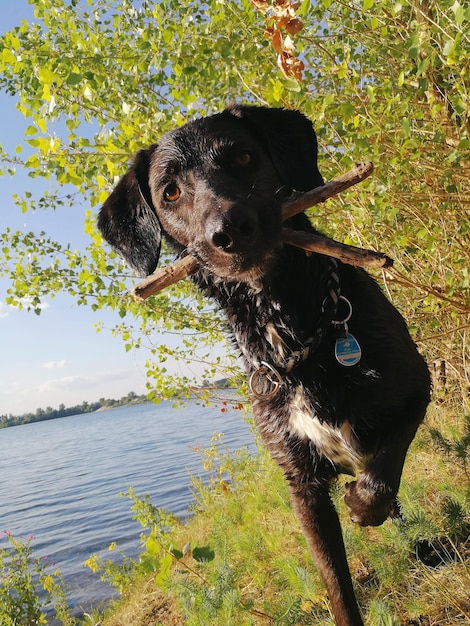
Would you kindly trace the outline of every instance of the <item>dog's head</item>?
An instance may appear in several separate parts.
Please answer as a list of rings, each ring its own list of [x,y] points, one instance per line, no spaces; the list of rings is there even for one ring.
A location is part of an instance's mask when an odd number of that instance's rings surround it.
[[[269,266],[279,244],[281,203],[292,190],[305,191],[324,183],[317,167],[317,140],[311,124],[299,111],[235,105],[218,114],[196,120],[164,135],[158,143],[138,153],[130,169],[122,178],[99,212],[98,225],[104,237],[141,276],[155,271],[159,258],[162,232],[178,253],[185,250],[196,257],[204,268],[222,278],[248,281],[263,274]]]

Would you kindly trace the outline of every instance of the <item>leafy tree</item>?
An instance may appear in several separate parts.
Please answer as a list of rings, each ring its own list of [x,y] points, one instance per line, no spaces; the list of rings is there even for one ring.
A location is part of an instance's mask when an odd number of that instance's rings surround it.
[[[200,4],[187,1],[35,0],[35,23],[23,23],[0,39],[0,88],[11,94],[30,123],[14,154],[2,153],[4,174],[16,167],[26,167],[32,177],[52,178],[57,189],[37,199],[26,193],[15,198],[20,210],[67,210],[81,197],[91,208],[85,215],[90,244],[85,251],[72,250],[42,233],[3,232],[2,237],[3,259],[0,269],[10,280],[8,302],[24,307],[25,299],[38,311],[42,296],[67,291],[80,305],[115,308],[122,319],[114,331],[122,337],[127,348],[146,346],[149,350],[149,388],[168,394],[191,383],[190,379],[167,381],[165,363],[168,358],[205,361],[208,372],[234,375],[237,363],[213,354],[211,347],[223,339],[224,322],[186,281],[140,305],[125,296],[130,284],[122,264],[102,243],[94,225],[95,213],[124,169],[132,152],[155,141],[161,133],[194,117],[219,110],[230,100],[300,108],[315,122],[321,149],[320,168],[327,179],[349,168],[354,161],[372,160],[376,167],[375,176],[348,194],[313,211],[314,220],[327,234],[354,244],[384,250],[396,259],[395,269],[386,276],[387,287],[402,308],[430,360],[440,357],[450,361],[461,382],[468,381],[470,292],[469,212],[470,114],[469,107],[470,9],[458,0],[413,0],[401,3],[384,0],[345,2],[283,2],[295,15],[296,25],[280,22],[279,3],[213,0]],[[166,345],[159,332],[174,332],[182,336],[177,348]],[[291,42],[291,58],[298,62],[290,76],[283,54]],[[285,73],[277,65],[278,53]],[[290,39],[280,31],[285,26]]]

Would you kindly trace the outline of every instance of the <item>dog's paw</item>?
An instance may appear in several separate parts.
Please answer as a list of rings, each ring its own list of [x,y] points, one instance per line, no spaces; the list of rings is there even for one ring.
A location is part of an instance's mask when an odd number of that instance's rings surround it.
[[[391,490],[376,485],[366,478],[359,476],[357,481],[350,482],[345,485],[345,494],[344,498],[351,520],[362,526],[379,526],[389,517],[395,518],[401,516],[399,504]]]

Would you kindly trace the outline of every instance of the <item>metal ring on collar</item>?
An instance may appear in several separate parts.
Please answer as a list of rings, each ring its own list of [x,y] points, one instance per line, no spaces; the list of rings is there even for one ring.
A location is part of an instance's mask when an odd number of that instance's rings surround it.
[[[340,300],[341,300],[347,304],[349,308],[349,309],[348,313],[344,319],[340,321],[338,320],[332,320],[332,324],[336,326],[342,326],[346,324],[350,319],[352,315],[352,305],[349,300],[345,297],[341,295],[340,294],[339,299]]]
[[[273,398],[278,392],[283,382],[283,379],[279,372],[271,365],[263,361],[259,367],[252,373],[249,379],[249,387],[251,392],[257,399],[266,400]],[[265,392],[262,389],[263,382],[267,380],[272,386],[272,390]]]

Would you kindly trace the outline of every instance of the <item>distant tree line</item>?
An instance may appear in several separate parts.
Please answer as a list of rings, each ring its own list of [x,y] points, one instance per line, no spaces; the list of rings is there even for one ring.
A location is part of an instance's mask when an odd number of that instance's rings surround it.
[[[0,415],[0,428],[1,428],[54,419],[75,415],[93,412],[103,408],[112,408],[134,404],[142,403],[147,401],[146,395],[138,395],[134,392],[130,392],[119,400],[101,398],[99,401],[91,403],[85,401],[78,405],[70,407],[66,407],[62,403],[57,410],[47,406],[45,409],[39,408],[33,413],[27,413],[17,416],[11,414],[7,415]]]

